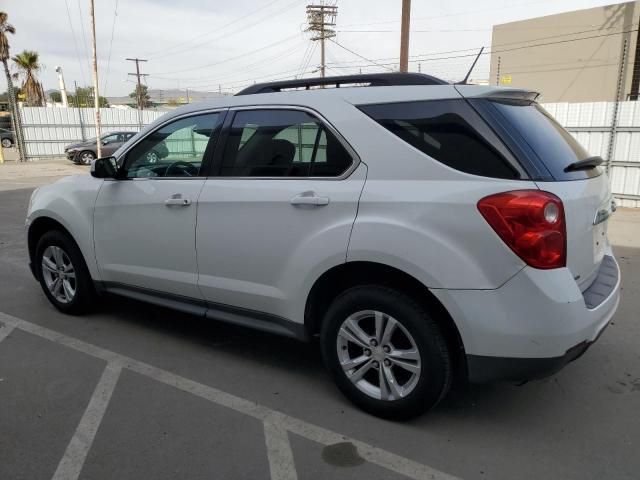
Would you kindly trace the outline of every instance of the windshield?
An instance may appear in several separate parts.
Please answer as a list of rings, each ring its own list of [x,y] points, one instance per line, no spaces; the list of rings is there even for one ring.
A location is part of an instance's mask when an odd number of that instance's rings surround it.
[[[491,100],[490,103],[504,120],[507,125],[517,133],[556,180],[567,180],[582,179],[596,176],[602,173],[602,168],[597,167],[585,170],[565,172],[565,168],[573,163],[593,156],[541,106],[535,102],[504,100]]]

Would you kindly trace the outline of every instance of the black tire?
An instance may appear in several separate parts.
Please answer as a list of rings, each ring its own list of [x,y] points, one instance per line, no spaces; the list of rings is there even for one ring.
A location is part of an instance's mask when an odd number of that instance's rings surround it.
[[[364,285],[350,288],[337,297],[330,306],[324,318],[321,333],[321,346],[324,362],[341,392],[355,404],[364,410],[379,417],[395,419],[406,419],[414,417],[434,407],[447,393],[451,385],[453,377],[451,356],[444,336],[430,313],[421,305],[408,296],[390,288],[374,285]],[[349,379],[341,366],[338,351],[338,334],[343,322],[354,313],[369,310],[376,310],[392,317],[401,324],[411,336],[420,355],[421,371],[416,375],[417,383],[402,399],[384,400],[370,396],[362,391]],[[377,368],[372,374],[377,375]]]
[[[13,143],[11,139],[9,138],[3,138],[1,141],[2,147],[5,148],[11,148],[13,145]]]
[[[78,315],[89,312],[95,304],[97,296],[91,277],[81,252],[77,245],[67,234],[57,230],[52,230],[44,234],[37,243],[34,259],[34,265],[37,277],[45,294],[51,303],[59,310],[68,314]],[[42,266],[43,256],[48,247],[58,247],[64,252],[72,265],[75,276],[75,294],[70,301],[64,303],[57,299],[48,288]]]
[[[77,157],[79,163],[83,165],[90,165],[92,161],[96,158],[96,154],[93,151],[87,150],[79,153]]]

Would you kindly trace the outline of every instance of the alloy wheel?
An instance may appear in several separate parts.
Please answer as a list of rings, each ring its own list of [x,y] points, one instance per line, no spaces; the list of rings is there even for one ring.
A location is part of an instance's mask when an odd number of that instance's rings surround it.
[[[10,148],[12,145],[12,141],[6,138],[4,139],[2,139],[1,143],[3,148]]]
[[[337,337],[337,350],[339,362],[346,377],[362,392],[371,397],[379,400],[392,401],[404,398],[412,392],[419,381],[422,370],[421,356],[414,339],[407,329],[396,318],[376,310],[363,310],[350,315],[341,325]]]
[[[83,152],[81,155],[81,160],[83,164],[87,165],[91,163],[94,160],[95,156],[90,152]]]
[[[47,288],[51,295],[59,302],[65,304],[70,302],[74,299],[77,287],[75,270],[67,253],[61,248],[52,244],[44,250],[41,263],[42,267],[42,274]]]

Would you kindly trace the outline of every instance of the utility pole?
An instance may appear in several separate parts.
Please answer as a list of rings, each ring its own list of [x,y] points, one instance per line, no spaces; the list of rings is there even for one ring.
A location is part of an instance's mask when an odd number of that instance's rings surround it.
[[[136,97],[137,103],[139,111],[144,109],[144,105],[141,87],[141,78],[149,75],[140,73],[139,62],[147,62],[147,59],[131,58],[126,58],[126,60],[135,62],[136,66],[136,73],[128,73],[128,75],[137,76]]]
[[[400,72],[407,72],[408,70],[409,37],[410,27],[410,20],[411,0],[402,0],[401,34],[400,47]]]
[[[101,137],[100,124],[99,95],[98,84],[97,58],[96,37],[96,26],[95,19],[94,0],[90,0],[90,11],[92,27],[92,37],[93,59],[93,72],[94,94],[95,125],[96,135],[96,148],[97,158],[101,158],[101,144],[100,135]]]
[[[67,94],[62,68],[61,66],[57,66],[55,70],[58,74],[59,85],[63,107],[67,108],[69,106],[68,103],[68,99]]]
[[[308,26],[306,30],[314,32],[314,36],[310,40],[321,42],[321,55],[320,76],[325,77],[326,70],[325,59],[325,40],[336,36],[334,28],[336,24],[337,9],[337,5],[330,6],[323,3],[319,4],[312,4],[307,6],[307,16]]]

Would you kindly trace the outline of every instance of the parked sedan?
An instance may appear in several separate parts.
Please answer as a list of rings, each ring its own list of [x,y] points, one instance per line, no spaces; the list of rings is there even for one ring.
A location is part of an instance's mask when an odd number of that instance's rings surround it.
[[[0,128],[0,140],[2,147],[7,148],[8,148],[12,147],[15,143],[15,138],[14,133],[13,131]]]
[[[97,156],[96,141],[95,137],[86,141],[69,145],[65,147],[64,151],[67,158],[75,163],[89,165]],[[136,132],[123,131],[119,132],[112,132],[101,135],[101,156],[110,156],[122,145],[136,134]]]

